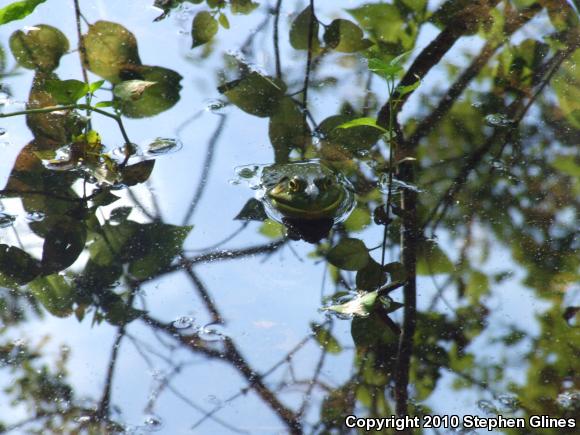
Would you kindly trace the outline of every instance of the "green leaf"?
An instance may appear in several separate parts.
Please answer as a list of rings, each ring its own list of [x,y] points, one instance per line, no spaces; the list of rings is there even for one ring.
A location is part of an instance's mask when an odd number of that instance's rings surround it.
[[[552,163],[551,163],[553,167],[566,174],[572,177],[580,178],[580,160],[577,156],[571,155],[566,156],[564,155],[560,155],[556,157]]]
[[[313,52],[316,53],[320,50],[320,43],[318,38],[319,28],[319,23],[316,17],[312,17],[310,6],[307,6],[295,19],[292,23],[290,30],[290,43],[292,47],[298,50],[308,50],[309,46],[308,38],[310,34],[310,27],[312,22],[312,38],[311,47]]]
[[[58,80],[48,80],[46,83],[46,90],[53,96],[57,103],[66,105],[75,103],[89,92],[89,86],[83,82],[76,80],[66,80],[62,81]]]
[[[201,11],[197,13],[192,22],[192,48],[202,45],[212,40],[217,33],[218,29],[218,23],[209,11]]]
[[[413,91],[418,88],[422,81],[418,80],[417,81],[410,85],[402,86],[398,86],[396,89],[399,96],[402,96],[407,94]]]
[[[319,130],[326,141],[332,144],[339,145],[352,152],[357,151],[370,149],[380,138],[383,133],[376,126],[362,125],[354,125],[348,128],[336,128],[356,118],[345,115],[336,115],[328,117],[319,124]]]
[[[367,290],[368,291],[373,290],[381,286],[385,283],[387,279],[387,275],[381,266],[381,265],[371,258],[365,267],[357,271],[356,278],[356,283],[357,289]]]
[[[404,265],[398,262],[392,262],[384,266],[384,271],[389,274],[392,282],[405,281],[407,278],[407,274]]]
[[[333,354],[337,354],[341,352],[342,348],[340,344],[336,338],[331,334],[329,330],[325,328],[321,325],[315,323],[311,323],[311,328],[315,339],[322,348],[329,353]]]
[[[253,72],[240,79],[229,82],[219,87],[218,91],[226,96],[235,105],[246,112],[259,117],[267,117],[275,114],[286,90],[286,85],[282,82],[260,74],[256,72]]]
[[[342,240],[328,252],[327,259],[331,264],[343,270],[357,271],[365,267],[370,260],[370,256],[366,247],[361,240],[352,238],[346,238]]]
[[[28,283],[38,276],[40,272],[38,261],[32,257],[22,249],[4,244],[0,244],[0,286],[13,287]]]
[[[21,30],[15,31],[10,37],[9,43],[11,51],[19,64],[25,68],[32,69],[44,72],[50,72],[58,67],[61,57],[69,50],[69,42],[65,35],[57,28],[44,24],[40,24],[30,28],[26,34]]]
[[[109,81],[114,84],[121,82],[125,71],[132,70],[133,67],[141,64],[138,52],[137,41],[134,35],[123,26],[117,23],[105,21],[98,21],[90,26],[87,34],[82,38],[86,54],[84,61],[87,68],[92,72]]]
[[[425,240],[418,244],[417,251],[417,274],[422,275],[430,275],[435,274],[450,273],[454,272],[454,266],[447,256],[435,242],[431,240]]]
[[[344,223],[345,229],[350,232],[358,232],[363,230],[370,225],[371,221],[371,217],[368,208],[363,206],[359,206],[353,210],[353,211]]]
[[[230,8],[232,13],[237,14],[249,14],[259,6],[259,4],[254,2],[250,0],[230,0]]]
[[[270,239],[279,239],[285,236],[286,232],[285,226],[281,224],[270,219],[268,219],[259,227],[259,233],[265,236]]]
[[[275,152],[275,162],[287,161],[289,155],[292,150],[302,150],[307,149],[312,142],[311,130],[304,118],[303,113],[290,97],[283,97],[280,101],[276,112],[271,116],[269,124],[269,137]]]
[[[228,29],[230,28],[230,24],[228,19],[226,15],[224,14],[220,14],[218,19],[219,23],[223,28]]]
[[[377,290],[372,292],[360,293],[351,300],[342,304],[329,306],[322,309],[324,311],[332,311],[346,316],[365,317],[369,315],[374,309],[378,294]]]
[[[121,171],[122,183],[127,186],[133,186],[144,182],[148,180],[151,174],[155,164],[155,159],[150,159],[139,162],[135,164],[124,167]]]
[[[45,2],[47,0],[23,0],[14,2],[0,9],[0,25],[8,23],[12,21],[19,20],[31,14],[38,5]]]
[[[89,91],[92,95],[94,93],[102,87],[105,82],[105,80],[99,80],[95,82],[89,84]]]
[[[403,70],[403,68],[401,65],[397,64],[388,63],[380,59],[374,58],[368,59],[368,66],[369,70],[386,79],[392,79],[396,77],[399,72]]]
[[[100,108],[102,108],[111,107],[115,105],[114,101],[104,101],[100,102],[99,101],[96,105],[95,103],[95,107]]]
[[[124,101],[135,101],[140,99],[148,88],[157,84],[156,82],[141,80],[128,80],[120,83],[115,86],[113,92],[114,96]]]
[[[336,19],[325,29],[324,40],[327,46],[339,52],[352,53],[368,48],[372,43],[369,41],[363,39],[364,35],[362,30],[354,23],[348,20],[340,19]]]
[[[364,30],[368,32],[374,40],[384,42],[396,42],[405,37],[404,32],[405,22],[396,6],[392,4],[381,3],[377,4],[366,4],[354,9],[349,9],[348,12],[354,17]]]
[[[130,98],[126,100],[119,99],[115,100],[123,114],[130,118],[141,118],[154,116],[174,106],[180,99],[181,84],[182,76],[173,70],[157,66],[141,65],[133,68],[133,74],[137,80],[156,84],[146,87],[136,100]]]
[[[86,242],[87,235],[86,228],[82,222],[67,216],[51,216],[51,226],[44,240],[41,264],[43,274],[47,275],[64,270],[75,262],[83,250]]]
[[[475,270],[470,273],[469,278],[467,285],[466,292],[469,298],[472,303],[477,304],[483,296],[488,295],[490,290],[489,281],[487,275],[481,272]]]
[[[266,220],[267,216],[263,205],[260,201],[254,198],[249,199],[242,209],[234,219],[234,220],[251,221],[258,221],[262,222]]]
[[[346,122],[342,124],[337,127],[338,128],[346,129],[354,127],[367,126],[375,128],[384,133],[388,133],[388,131],[382,127],[377,125],[375,119],[368,117],[362,117],[364,118],[359,118]]]
[[[40,277],[31,282],[28,287],[37,300],[52,314],[58,317],[66,317],[72,314],[72,308],[74,301],[75,291],[73,287],[66,281],[65,277],[58,274],[53,274],[48,276]]]

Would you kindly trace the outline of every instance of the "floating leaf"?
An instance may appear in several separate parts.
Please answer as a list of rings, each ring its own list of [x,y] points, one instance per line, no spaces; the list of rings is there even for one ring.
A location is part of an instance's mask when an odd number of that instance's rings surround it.
[[[368,48],[372,43],[363,39],[364,35],[362,29],[352,22],[348,20],[340,19],[335,19],[326,29],[324,35],[324,40],[327,46],[339,52],[352,53]]]
[[[118,98],[125,101],[135,101],[140,99],[145,91],[152,86],[156,85],[156,82],[141,80],[127,80],[129,81],[124,81],[118,84],[114,87],[113,94]]]
[[[134,35],[123,26],[117,23],[106,21],[98,21],[90,26],[88,33],[82,37],[86,55],[84,61],[87,68],[92,72],[115,84],[121,82],[123,78],[122,73],[141,63],[138,52],[137,41]]]
[[[246,112],[256,116],[263,117],[271,116],[277,111],[280,101],[283,97],[286,90],[286,85],[282,82],[260,74],[256,72],[252,72],[241,79],[230,82],[223,85],[218,88],[219,92],[227,96],[230,101],[238,107]]]
[[[182,143],[179,139],[171,138],[165,138],[159,137],[149,144],[147,148],[147,152],[152,155],[158,155],[165,154],[171,152],[177,151],[182,148]]]
[[[230,0],[230,6],[231,12],[235,14],[249,14],[259,6],[259,4],[254,2],[250,0]]]
[[[45,2],[47,0],[22,0],[20,1],[16,1],[0,9],[0,25],[8,23],[12,21],[19,20],[31,14],[38,5]]]
[[[201,11],[197,13],[192,22],[192,48],[202,45],[212,40],[218,30],[218,22],[209,11]]]
[[[359,205],[358,207],[353,210],[353,211],[344,223],[345,229],[350,232],[356,232],[361,231],[370,225],[371,221],[370,211],[365,207]]]
[[[140,118],[154,116],[174,106],[180,99],[181,84],[182,76],[173,70],[156,66],[148,66],[144,65],[135,67],[132,71],[136,81],[150,83],[154,83],[154,85],[145,85],[144,88],[137,99],[128,99],[124,100],[120,99],[116,100],[121,111],[126,116],[132,118]]]
[[[327,257],[328,261],[333,265],[343,270],[349,270],[356,271],[365,267],[369,261],[370,257],[367,248],[361,240],[352,238],[346,238],[342,240],[328,252]]]
[[[124,167],[121,171],[121,179],[123,184],[127,186],[131,186],[142,183],[148,180],[151,174],[155,164],[154,158],[149,160],[145,160],[135,164]]]
[[[15,31],[10,37],[9,43],[11,51],[19,64],[26,68],[46,72],[50,72],[57,68],[60,62],[60,58],[68,51],[69,47],[68,39],[59,29],[45,24],[40,24],[33,27],[26,33],[21,30]]]
[[[395,77],[399,72],[403,70],[402,66],[398,64],[389,63],[377,58],[372,58],[368,60],[368,66],[369,70],[386,79],[390,79]]]
[[[318,52],[320,48],[320,43],[318,38],[319,26],[318,20],[312,16],[310,6],[307,6],[295,19],[292,24],[290,30],[290,43],[292,47],[298,50],[308,50],[309,46],[308,38],[311,31],[311,22],[312,24],[312,37],[311,48],[314,53]]]
[[[349,301],[342,304],[325,307],[321,310],[335,312],[347,316],[367,317],[374,309],[378,294],[377,290],[372,292],[364,293],[359,293],[356,297]]]
[[[48,80],[46,83],[46,89],[54,98],[57,103],[66,105],[75,103],[89,92],[89,86],[83,82],[74,79],[72,80]]]
[[[218,19],[219,23],[223,28],[228,29],[230,28],[230,24],[228,19],[226,15],[224,14],[220,14]]]

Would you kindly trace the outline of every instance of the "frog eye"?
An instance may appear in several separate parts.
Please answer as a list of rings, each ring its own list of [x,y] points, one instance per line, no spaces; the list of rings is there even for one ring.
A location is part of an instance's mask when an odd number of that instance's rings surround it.
[[[321,190],[327,190],[331,187],[333,183],[330,177],[325,177],[323,178],[318,180],[317,179],[315,183],[319,188]]]
[[[289,188],[292,192],[300,192],[305,190],[305,184],[304,180],[303,180],[298,177],[293,177],[289,182],[288,184]]]

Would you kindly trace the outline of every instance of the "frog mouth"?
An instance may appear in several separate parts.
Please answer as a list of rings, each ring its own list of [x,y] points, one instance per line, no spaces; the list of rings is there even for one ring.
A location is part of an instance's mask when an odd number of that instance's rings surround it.
[[[310,204],[305,204],[305,207],[299,207],[294,204],[287,202],[280,198],[269,197],[272,204],[278,211],[287,216],[290,217],[306,219],[320,219],[334,217],[335,212],[339,207],[344,196],[342,192],[341,194],[337,196],[336,200],[325,206],[321,206],[314,202]]]

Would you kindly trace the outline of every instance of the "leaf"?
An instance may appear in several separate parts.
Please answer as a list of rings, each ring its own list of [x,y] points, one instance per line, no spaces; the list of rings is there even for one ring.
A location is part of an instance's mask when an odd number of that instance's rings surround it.
[[[310,34],[310,27],[312,21],[312,37],[311,48],[314,53],[317,53],[320,49],[320,43],[318,38],[319,26],[318,20],[312,16],[310,6],[307,6],[295,19],[292,23],[290,30],[290,43],[292,47],[298,50],[308,50],[309,46],[308,38]]]
[[[66,105],[75,103],[89,92],[89,86],[83,82],[76,80],[48,80],[46,83],[46,90],[53,96],[57,103]]]
[[[580,129],[580,73],[578,66],[580,63],[580,49],[576,49],[574,53],[562,63],[561,67],[557,71],[551,82],[551,85],[555,92],[562,111],[568,122],[577,129]]]
[[[346,238],[342,240],[328,252],[327,259],[331,264],[343,270],[357,271],[365,267],[369,261],[370,257],[367,248],[361,240],[352,238]]]
[[[258,221],[262,222],[266,220],[267,216],[262,203],[258,199],[252,198],[248,200],[242,209],[234,219],[234,220],[251,221]]]
[[[127,80],[129,81],[124,81],[118,84],[114,87],[113,92],[114,96],[121,100],[128,101],[135,101],[140,99],[146,90],[152,86],[156,85],[156,82],[141,80]]]
[[[64,270],[75,262],[84,249],[87,236],[86,228],[83,223],[67,216],[51,216],[52,224],[44,240],[41,264],[43,274],[47,275]]]
[[[368,60],[368,66],[369,70],[386,79],[391,79],[396,77],[399,72],[403,70],[402,66],[398,64],[389,63],[377,58],[372,58]]]
[[[25,68],[32,69],[44,72],[50,72],[58,67],[61,57],[69,50],[69,42],[65,35],[57,28],[44,24],[40,24],[33,27],[26,33],[21,30],[15,31],[10,37],[9,43],[11,51],[19,64]]]
[[[354,127],[367,126],[375,128],[384,133],[388,133],[388,131],[382,127],[377,125],[375,119],[368,117],[362,117],[364,118],[359,118],[346,122],[342,124],[337,127],[338,128],[346,129]]]
[[[336,338],[332,336],[329,330],[323,327],[321,324],[311,323],[311,329],[318,344],[327,352],[333,354],[337,354],[341,352],[342,348],[340,344]]]
[[[42,305],[52,314],[58,317],[66,317],[72,314],[72,308],[74,301],[74,297],[75,293],[73,287],[66,281],[64,277],[58,274],[53,274],[48,276],[40,277],[31,282],[28,286],[31,292]]]
[[[45,2],[47,0],[23,0],[14,2],[0,9],[0,25],[8,23],[12,21],[19,20],[31,14],[38,5]]]
[[[289,155],[292,150],[305,150],[311,145],[312,141],[310,128],[304,118],[303,113],[290,97],[283,97],[280,101],[276,112],[271,116],[269,124],[269,137],[275,152],[275,162],[287,161]]]
[[[384,266],[384,271],[388,273],[390,277],[392,282],[401,282],[407,280],[407,274],[404,265],[398,262],[392,262]]]
[[[356,283],[357,289],[367,290],[368,291],[373,290],[381,286],[385,283],[387,279],[387,275],[381,266],[381,265],[371,258],[365,267],[357,271],[356,278]]]
[[[118,99],[115,100],[119,108],[124,115],[130,118],[141,118],[154,116],[174,106],[180,99],[181,84],[182,76],[173,70],[157,66],[140,65],[133,68],[132,72],[135,80],[156,84],[146,87],[137,99],[130,98],[126,100]]]
[[[4,244],[0,244],[0,285],[8,287],[12,287],[28,283],[39,275],[40,269],[37,261],[22,249]]]
[[[265,220],[259,229],[259,233],[267,237],[267,238],[275,240],[284,237],[286,233],[286,229],[284,225],[281,224],[270,219]]]
[[[551,164],[553,167],[566,174],[572,177],[580,178],[580,160],[577,156],[571,155],[558,155]]]
[[[398,95],[401,96],[405,95],[413,91],[418,88],[422,81],[418,80],[417,81],[410,85],[402,86],[397,86],[396,90],[397,90]]]
[[[92,72],[109,81],[114,84],[121,82],[125,71],[131,71],[133,67],[141,64],[138,52],[137,41],[134,35],[123,26],[117,23],[106,21],[98,21],[90,26],[87,34],[82,37],[86,55],[84,59],[85,66]]]
[[[218,31],[219,26],[217,21],[209,11],[201,11],[197,13],[192,22],[192,49],[211,41]]]
[[[356,24],[351,21],[342,19],[336,19],[325,29],[324,40],[327,46],[339,52],[352,53],[368,48],[372,43],[363,39],[364,35],[362,30]]]
[[[348,128],[336,128],[356,118],[345,115],[334,115],[323,120],[319,126],[319,131],[323,136],[325,141],[335,145],[339,145],[352,152],[369,149],[381,138],[381,131],[374,126],[364,125],[354,125]]]
[[[342,304],[329,306],[321,309],[324,311],[332,311],[346,316],[365,317],[369,315],[374,309],[375,303],[379,292],[376,291],[372,292],[360,293],[351,300]]]
[[[234,14],[249,14],[259,6],[259,4],[254,2],[250,0],[231,0],[230,3],[231,12]]]
[[[384,42],[396,42],[408,35],[404,35],[405,22],[396,6],[392,4],[381,3],[379,4],[366,4],[354,9],[348,9],[348,12],[353,16],[363,29],[367,31],[374,40]]]
[[[358,232],[363,230],[370,225],[371,221],[371,217],[368,208],[363,206],[359,206],[353,210],[353,211],[344,223],[345,229],[350,232]]]
[[[92,95],[93,94],[102,87],[105,82],[105,80],[99,80],[89,84],[89,91]]]
[[[253,72],[240,79],[229,82],[219,87],[218,91],[226,96],[235,105],[246,112],[259,117],[267,117],[272,115],[278,110],[278,106],[286,90],[286,85],[282,82],[260,74],[256,72]]]
[[[230,28],[230,24],[228,19],[226,15],[224,14],[220,14],[218,19],[219,23],[223,28],[228,29]]]
[[[489,284],[489,280],[486,274],[476,270],[474,270],[470,273],[466,291],[466,292],[471,302],[475,304],[479,302],[481,298],[489,293],[490,289]]]
[[[422,275],[429,275],[454,272],[454,266],[445,253],[439,247],[436,242],[429,240],[425,240],[418,244],[417,253],[417,274]]]
[[[135,164],[124,167],[121,171],[121,175],[122,183],[127,186],[133,186],[144,182],[148,180],[151,174],[155,164],[154,158],[149,160],[145,160]]]
[[[102,108],[111,107],[115,105],[114,101],[104,101],[100,102],[99,101],[96,105],[95,103],[95,107],[100,108]]]

